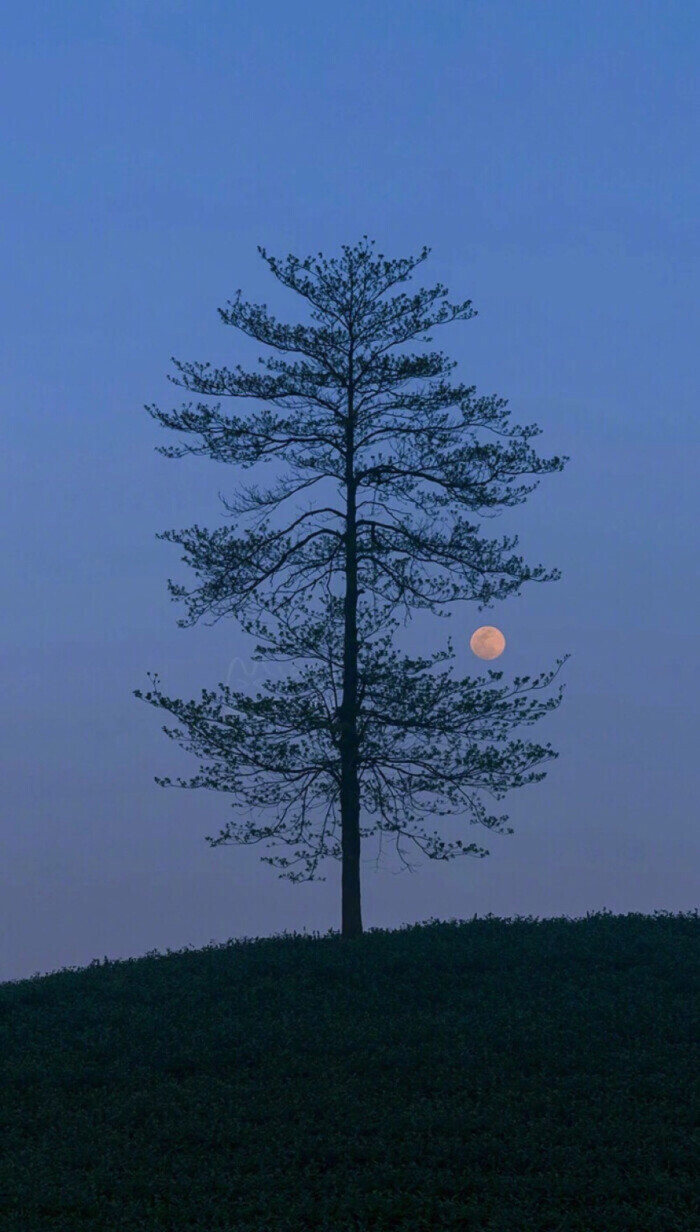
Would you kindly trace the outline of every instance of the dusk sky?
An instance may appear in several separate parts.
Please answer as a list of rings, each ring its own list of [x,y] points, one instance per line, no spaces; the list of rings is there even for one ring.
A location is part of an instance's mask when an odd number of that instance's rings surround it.
[[[247,4],[233,0],[30,0],[5,7],[0,47],[2,351],[2,812],[0,874],[0,981],[186,946],[340,927],[340,862],[325,860],[321,880],[291,884],[259,856],[293,854],[293,848],[207,844],[235,815],[228,793],[160,787],[153,777],[193,778],[200,761],[160,730],[176,721],[134,697],[156,671],[165,695],[193,701],[220,682],[253,695],[283,669],[249,659],[255,643],[234,619],[177,628],[188,609],[168,595],[167,578],[191,590],[199,584],[179,545],[155,538],[162,531],[231,526],[218,493],[230,500],[254,483],[266,491],[290,471],[282,459],[243,470],[202,457],[166,458],[156,448],[202,441],[161,427],[144,408],[175,411],[196,397],[165,380],[178,375],[170,359],[262,372],[257,356],[298,360],[256,342],[218,317],[237,291],[284,323],[313,325],[308,301],[280,283],[260,255],[335,258],[366,234],[389,260],[431,254],[390,296],[445,284],[450,304],[470,299],[478,317],[431,328],[432,346],[416,340],[391,354],[442,351],[458,364],[448,379],[508,400],[509,426],[537,424],[537,456],[569,455],[564,471],[519,480],[540,485],[522,503],[480,523],[483,539],[516,535],[524,564],[563,573],[480,612],[475,601],[453,604],[449,621],[420,610],[396,632],[396,649],[425,657],[453,642],[452,676],[540,676],[571,655],[539,702],[565,691],[559,707],[509,735],[556,750],[543,781],[479,799],[516,831],[502,836],[455,814],[421,828],[488,849],[490,855],[438,862],[403,840],[414,874],[403,868],[390,835],[362,841],[362,906],[365,931],[437,919],[693,911],[699,904],[700,424],[697,355],[700,10],[688,0],[436,0],[415,5],[389,0]],[[506,651],[490,666],[470,652],[469,637],[483,623],[503,631]],[[243,416],[263,408],[260,401],[222,398],[221,410]]]

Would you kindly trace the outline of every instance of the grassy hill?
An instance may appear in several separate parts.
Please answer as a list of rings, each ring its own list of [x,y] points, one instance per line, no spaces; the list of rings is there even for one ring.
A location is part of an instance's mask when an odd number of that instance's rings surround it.
[[[700,916],[588,914],[585,919],[436,921],[345,941],[336,934],[277,937],[101,964],[0,984],[0,1229],[4,1232],[180,1232],[384,1232],[390,1230],[485,1232],[700,1232]]]

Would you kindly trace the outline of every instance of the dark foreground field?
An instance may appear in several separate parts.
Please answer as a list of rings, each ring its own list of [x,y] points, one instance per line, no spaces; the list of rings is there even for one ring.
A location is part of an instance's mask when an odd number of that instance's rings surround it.
[[[0,985],[0,1229],[4,1232],[180,1232],[383,1232],[388,1229],[475,1232],[700,1232],[700,916],[599,914],[544,921],[486,918],[367,933],[359,939],[293,935],[91,966]]]

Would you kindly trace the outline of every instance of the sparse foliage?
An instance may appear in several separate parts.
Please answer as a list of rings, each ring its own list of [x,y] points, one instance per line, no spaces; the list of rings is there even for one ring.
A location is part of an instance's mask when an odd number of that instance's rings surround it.
[[[261,358],[269,374],[212,369],[210,364],[175,364],[183,379],[167,378],[200,395],[264,400],[268,405],[244,420],[201,403],[170,414],[146,407],[165,427],[201,437],[201,446],[158,447],[166,457],[201,454],[245,467],[272,455],[284,456],[295,475],[264,496],[253,486],[246,497],[224,507],[233,516],[259,512],[257,528],[237,538],[230,529],[166,532],[156,537],[179,543],[203,584],[191,593],[169,581],[171,596],[188,602],[190,626],[203,614],[234,615],[246,631],[260,638],[253,659],[304,662],[296,678],[264,683],[268,695],[251,698],[219,684],[220,695],[203,690],[201,704],[163,697],[156,674],[152,693],[134,695],[175,715],[187,730],[162,729],[212,764],[180,787],[206,787],[231,793],[251,809],[283,806],[274,824],[237,829],[230,824],[211,842],[300,844],[296,859],[260,857],[282,869],[305,859],[307,873],[280,873],[293,881],[312,880],[320,859],[332,856],[342,862],[342,936],[361,935],[360,840],[378,831],[395,834],[398,853],[403,834],[434,860],[489,851],[412,831],[420,812],[443,816],[470,808],[472,819],[497,832],[508,817],[489,816],[473,792],[483,788],[500,800],[510,788],[542,780],[547,772],[525,773],[558,753],[516,739],[500,749],[494,744],[520,723],[532,724],[562,699],[528,703],[520,696],[531,677],[515,678],[513,691],[491,687],[504,673],[489,669],[490,682],[427,674],[429,668],[454,656],[451,645],[429,658],[410,658],[391,649],[391,630],[395,607],[430,609],[462,600],[477,601],[480,610],[518,591],[523,582],[557,580],[559,571],[531,570],[510,552],[519,539],[479,540],[478,526],[456,512],[448,534],[438,524],[448,506],[488,518],[490,510],[520,503],[538,485],[510,487],[517,476],[562,470],[568,457],[541,461],[527,443],[538,427],[506,428],[506,399],[475,397],[475,387],[450,386],[443,377],[454,366],[440,353],[389,356],[388,352],[434,325],[474,316],[470,301],[428,312],[446,288],[380,299],[428,256],[387,262],[362,242],[339,262],[288,257],[284,266],[258,248],[277,278],[310,301],[318,327],[279,325],[261,308],[234,301],[221,319],[278,351],[302,354],[300,363]],[[314,500],[280,530],[269,530],[267,513],[326,479],[334,480],[341,494]],[[388,504],[391,497],[412,501],[425,515],[419,526]],[[510,443],[476,442],[475,428],[485,428]],[[530,689],[547,688],[568,656],[552,672],[534,680]],[[431,381],[428,390],[408,391],[404,385],[415,378]],[[375,827],[360,827],[360,807],[377,818]],[[320,614],[309,605],[320,586],[324,600]],[[318,804],[326,807],[317,829],[310,813]],[[393,442],[387,453],[366,452],[384,441]],[[452,577],[429,579],[425,565]],[[341,596],[330,590],[335,578],[345,584]],[[276,620],[274,630],[259,618],[263,611]],[[334,837],[339,803],[342,839]],[[449,422],[448,409],[457,407],[458,421]]]

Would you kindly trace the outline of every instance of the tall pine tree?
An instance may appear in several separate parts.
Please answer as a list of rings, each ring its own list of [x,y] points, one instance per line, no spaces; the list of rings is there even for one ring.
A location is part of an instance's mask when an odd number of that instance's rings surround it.
[[[530,570],[519,557],[503,555],[519,541],[477,539],[478,527],[455,512],[449,534],[440,529],[439,518],[449,505],[476,514],[519,503],[538,485],[511,487],[516,476],[561,470],[568,458],[538,459],[527,440],[541,431],[533,425],[506,430],[506,399],[475,397],[475,387],[450,386],[443,377],[454,366],[439,352],[391,356],[388,352],[436,325],[476,315],[470,301],[426,315],[445,287],[381,299],[427,257],[387,261],[362,242],[339,261],[288,258],[284,267],[258,247],[277,279],[309,300],[317,327],[279,325],[263,308],[232,301],[220,318],[268,346],[303,356],[296,364],[266,357],[264,375],[177,362],[174,383],[204,396],[258,399],[268,404],[244,420],[201,403],[170,414],[146,407],[164,426],[200,438],[203,444],[157,448],[168,458],[200,453],[245,467],[273,454],[285,457],[295,475],[264,496],[254,487],[227,510],[234,516],[261,511],[256,529],[237,537],[231,530],[168,532],[156,536],[180,544],[203,584],[191,593],[169,581],[170,594],[189,603],[185,628],[205,613],[236,616],[245,631],[258,637],[254,660],[311,661],[293,678],[264,684],[268,696],[249,697],[219,684],[220,695],[203,690],[201,704],[166,698],[153,675],[154,692],[134,695],[175,715],[189,733],[163,727],[164,732],[212,763],[181,788],[203,786],[229,792],[252,808],[282,806],[273,825],[228,826],[209,842],[306,844],[295,859],[260,857],[282,869],[305,859],[307,874],[280,873],[292,881],[312,880],[320,858],[331,856],[342,861],[342,937],[362,934],[360,865],[361,839],[378,831],[395,833],[398,853],[403,834],[434,860],[489,851],[413,831],[420,812],[443,816],[470,808],[473,820],[497,831],[508,816],[488,816],[473,791],[486,788],[498,800],[511,788],[546,778],[546,772],[524,774],[530,767],[559,755],[544,747],[515,740],[501,749],[485,743],[520,723],[533,723],[562,699],[528,703],[520,696],[531,677],[515,678],[512,692],[426,670],[453,656],[452,648],[415,660],[390,648],[395,607],[430,609],[468,598],[483,608],[519,590],[523,582],[558,580],[559,571]],[[284,530],[270,531],[266,513],[329,477],[337,482],[338,496],[289,515]],[[426,515],[419,526],[389,504],[391,498],[412,502]],[[474,428],[485,428],[510,443],[477,443]],[[531,688],[545,688],[569,655],[550,674],[534,679]],[[377,817],[376,827],[360,827],[361,807]],[[327,805],[316,830],[310,812],[318,802]],[[416,378],[431,382],[428,388],[409,392],[405,383]],[[459,580],[428,578],[426,564]],[[323,598],[321,613],[308,605],[319,587]],[[264,611],[276,621],[273,629],[259,618]],[[340,802],[341,842],[334,836]],[[391,442],[386,452],[372,452],[380,442]],[[504,674],[489,669],[490,686]],[[341,595],[330,590],[335,578],[341,581]],[[419,792],[434,798],[419,804]]]

